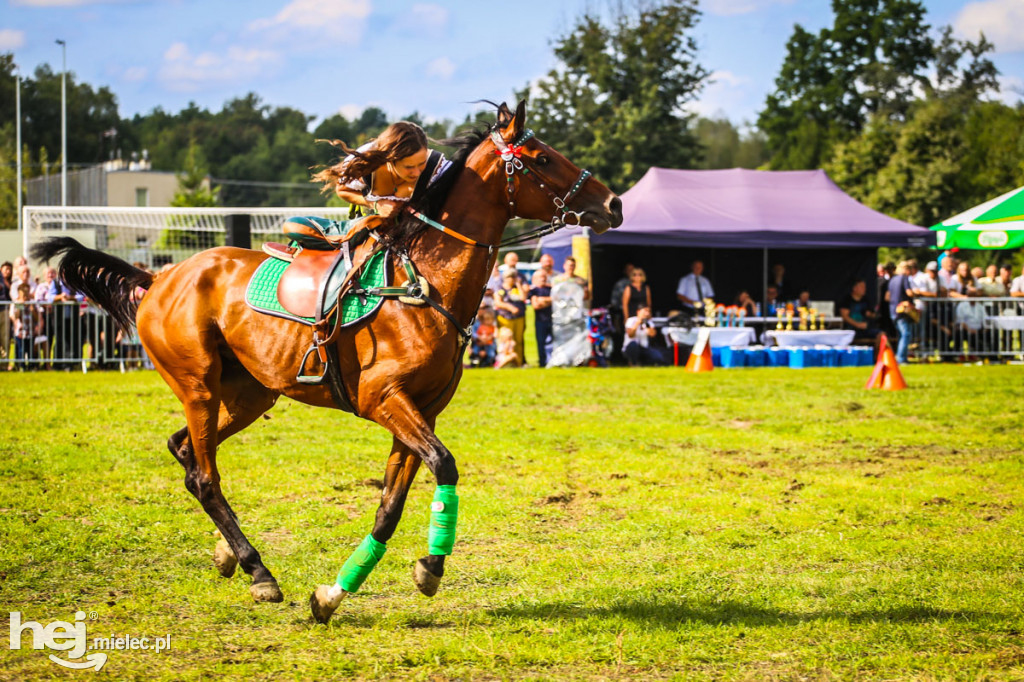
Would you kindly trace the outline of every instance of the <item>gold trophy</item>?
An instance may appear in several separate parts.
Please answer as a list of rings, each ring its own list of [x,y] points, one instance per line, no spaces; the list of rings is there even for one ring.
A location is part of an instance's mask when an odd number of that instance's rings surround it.
[[[716,322],[715,318],[716,312],[716,307],[712,298],[705,298],[703,301],[705,316],[705,327],[712,327],[716,326]]]
[[[806,307],[801,306],[798,310],[799,321],[799,325],[798,327],[800,331],[808,331],[808,311]]]
[[[787,304],[786,309],[786,314],[787,320],[786,331],[793,331],[793,324],[794,310],[792,304]]]

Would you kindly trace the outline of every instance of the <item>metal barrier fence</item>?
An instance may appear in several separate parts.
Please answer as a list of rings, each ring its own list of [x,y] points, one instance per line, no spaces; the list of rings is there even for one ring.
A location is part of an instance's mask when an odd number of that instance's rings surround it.
[[[45,303],[36,302],[18,303],[0,301],[0,370],[67,369],[87,371],[91,369],[118,369],[122,371],[151,366],[136,335],[126,337],[117,330],[110,317],[100,309],[75,302],[61,302]]]
[[[979,359],[1024,360],[1024,298],[944,298],[940,299],[918,298],[920,319],[915,326],[915,337],[912,341],[911,354],[922,360],[954,360],[975,358]]]

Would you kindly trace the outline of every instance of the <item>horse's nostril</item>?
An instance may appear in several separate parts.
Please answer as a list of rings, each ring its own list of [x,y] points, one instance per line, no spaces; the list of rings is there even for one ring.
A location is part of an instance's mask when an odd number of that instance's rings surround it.
[[[612,227],[618,227],[622,222],[622,203],[620,198],[616,195],[609,203],[609,209],[613,216]]]

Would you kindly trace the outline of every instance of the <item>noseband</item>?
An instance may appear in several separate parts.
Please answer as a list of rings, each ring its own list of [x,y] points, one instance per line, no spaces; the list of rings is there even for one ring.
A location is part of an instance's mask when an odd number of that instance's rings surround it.
[[[481,243],[443,225],[418,211],[409,208],[410,213],[420,221],[444,233],[468,244],[488,249],[489,254],[499,247],[517,245],[541,236],[553,233],[567,226],[576,226],[580,224],[583,213],[570,210],[566,207],[577,195],[591,174],[587,169],[581,169],[579,177],[562,198],[550,189],[550,181],[534,168],[527,167],[522,160],[522,145],[536,134],[530,129],[526,129],[513,143],[506,143],[498,131],[493,129],[490,133],[490,137],[496,148],[493,153],[500,156],[505,165],[510,216],[515,217],[516,189],[515,176],[518,171],[524,178],[528,178],[550,197],[555,207],[560,213],[553,216],[548,224],[514,237],[501,241],[499,245]]]

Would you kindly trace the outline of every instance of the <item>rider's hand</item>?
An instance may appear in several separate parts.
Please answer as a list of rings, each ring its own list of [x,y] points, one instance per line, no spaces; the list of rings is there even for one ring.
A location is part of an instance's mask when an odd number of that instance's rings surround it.
[[[395,214],[404,206],[404,202],[399,202],[383,199],[374,203],[379,216],[385,218],[389,218]]]

